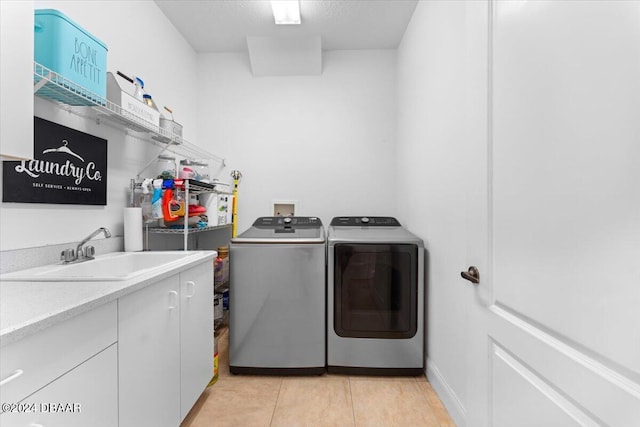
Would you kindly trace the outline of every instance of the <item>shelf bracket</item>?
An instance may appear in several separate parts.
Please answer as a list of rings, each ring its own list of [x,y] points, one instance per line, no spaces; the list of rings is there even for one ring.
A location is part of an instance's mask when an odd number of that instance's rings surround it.
[[[34,94],[35,94],[48,82],[50,73],[47,71],[45,71],[46,75],[43,75],[41,79],[37,82],[34,85]]]

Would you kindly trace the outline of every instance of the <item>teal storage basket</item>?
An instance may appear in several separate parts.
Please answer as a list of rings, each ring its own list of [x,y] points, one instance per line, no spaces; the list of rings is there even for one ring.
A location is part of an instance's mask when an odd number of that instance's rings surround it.
[[[107,49],[106,45],[58,10],[50,9],[36,9],[34,19],[34,61],[58,74],[53,79],[57,84],[48,82],[38,91],[38,95],[48,97],[72,105],[91,105],[92,103],[105,104],[106,90]],[[60,85],[69,90],[60,90]],[[41,79],[35,75],[36,82]]]

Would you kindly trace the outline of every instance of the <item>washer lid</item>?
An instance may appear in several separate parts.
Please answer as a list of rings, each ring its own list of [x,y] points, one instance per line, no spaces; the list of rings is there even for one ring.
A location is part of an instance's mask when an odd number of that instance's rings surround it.
[[[250,228],[235,238],[230,241],[233,243],[325,243],[325,231],[321,221],[318,217],[259,217]]]
[[[407,230],[393,217],[335,217],[328,228],[327,235],[328,246],[342,243],[363,244],[414,244],[421,248],[425,246],[422,239]]]

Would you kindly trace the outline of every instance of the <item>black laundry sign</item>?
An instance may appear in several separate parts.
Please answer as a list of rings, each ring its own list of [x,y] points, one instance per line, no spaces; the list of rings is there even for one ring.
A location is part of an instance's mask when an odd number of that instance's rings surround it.
[[[3,202],[97,205],[106,205],[107,187],[107,140],[90,135],[34,116],[34,159],[21,161],[3,161]]]

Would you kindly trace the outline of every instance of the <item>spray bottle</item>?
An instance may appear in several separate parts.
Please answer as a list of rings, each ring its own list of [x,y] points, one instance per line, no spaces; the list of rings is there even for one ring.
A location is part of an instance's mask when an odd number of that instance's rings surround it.
[[[144,82],[138,77],[136,77],[134,81],[135,89],[133,97],[141,101],[144,101],[143,97],[144,95]]]
[[[162,187],[163,179],[155,179],[153,182],[153,188],[154,190],[152,200],[152,217],[155,219],[159,219],[163,218],[163,209],[162,202],[163,196]]]
[[[118,75],[131,83],[135,85],[134,97],[140,101],[144,102],[143,95],[144,97],[144,83],[142,79],[136,76],[134,80],[120,71],[116,71]]]
[[[145,178],[142,183],[142,197],[140,203],[142,210],[143,220],[145,223],[149,222],[153,220],[152,203],[152,193],[150,192],[150,188],[153,189],[152,184],[153,180],[149,178]]]

